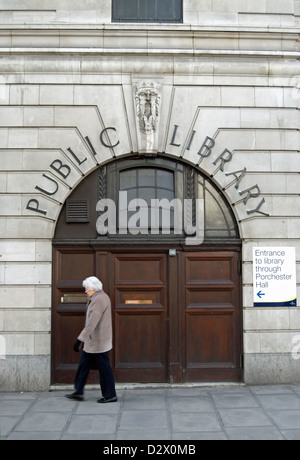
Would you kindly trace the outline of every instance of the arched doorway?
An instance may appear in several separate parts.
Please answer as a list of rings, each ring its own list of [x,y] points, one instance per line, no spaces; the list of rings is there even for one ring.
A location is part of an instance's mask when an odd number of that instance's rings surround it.
[[[160,157],[152,158],[133,157],[111,163],[93,172],[76,188],[64,205],[58,221],[54,241],[52,332],[52,383],[72,383],[79,359],[72,349],[72,344],[83,326],[86,300],[81,283],[87,276],[96,275],[103,281],[104,288],[111,298],[113,307],[114,346],[111,354],[112,363],[117,382],[165,382],[240,381],[242,377],[241,361],[242,341],[241,275],[240,270],[241,247],[237,225],[231,209],[221,193],[213,183],[196,169],[183,163]],[[202,203],[203,241],[193,240],[192,230],[197,228],[197,204]],[[161,207],[153,209],[154,203],[159,203]]]

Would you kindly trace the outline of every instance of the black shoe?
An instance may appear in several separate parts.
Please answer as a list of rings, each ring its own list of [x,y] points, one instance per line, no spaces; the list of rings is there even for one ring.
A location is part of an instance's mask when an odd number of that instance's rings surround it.
[[[104,397],[96,401],[99,403],[104,403],[117,402],[118,400],[117,396],[115,396],[111,398],[104,398]]]
[[[77,401],[83,401],[84,397],[83,399],[83,394],[82,394],[75,392],[74,393],[66,395],[65,396],[66,398]]]

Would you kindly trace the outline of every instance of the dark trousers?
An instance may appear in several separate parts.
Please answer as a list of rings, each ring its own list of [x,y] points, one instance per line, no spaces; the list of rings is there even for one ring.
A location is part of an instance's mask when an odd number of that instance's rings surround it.
[[[107,399],[117,396],[116,395],[114,378],[109,359],[108,352],[102,353],[87,353],[84,351],[82,351],[79,364],[76,375],[75,380],[75,388],[78,393],[83,394],[85,385],[87,381],[89,373],[91,369],[98,370],[99,374],[99,378],[100,386],[102,392],[102,396]]]

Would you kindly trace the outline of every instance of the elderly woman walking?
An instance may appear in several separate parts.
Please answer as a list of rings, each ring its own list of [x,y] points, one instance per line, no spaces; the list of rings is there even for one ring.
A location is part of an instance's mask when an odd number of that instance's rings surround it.
[[[99,373],[99,378],[102,396],[97,402],[102,403],[114,402],[118,399],[116,395],[114,378],[109,359],[108,353],[112,348],[112,330],[111,307],[110,299],[103,289],[101,281],[97,278],[93,276],[84,280],[82,284],[89,299],[87,306],[85,326],[76,341],[73,347],[75,352],[82,351],[78,368],[75,379],[75,392],[66,396],[67,398],[79,401],[83,401],[84,388],[87,381],[90,370],[95,368]]]

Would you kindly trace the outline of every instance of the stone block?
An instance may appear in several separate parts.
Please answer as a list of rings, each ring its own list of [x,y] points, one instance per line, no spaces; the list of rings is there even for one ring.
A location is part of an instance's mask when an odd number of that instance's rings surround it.
[[[272,171],[276,172],[283,171],[287,173],[299,171],[300,169],[300,159],[299,154],[295,152],[291,152],[287,151],[282,156],[281,152],[277,152],[273,151],[275,152],[271,152],[271,165]]]
[[[49,310],[27,309],[22,311],[16,310],[11,309],[4,312],[4,332],[48,332],[49,334],[51,323],[51,315]]]
[[[296,174],[296,171],[295,174],[289,174],[286,179],[286,193],[291,194],[299,194],[300,196],[300,189],[299,174]]]
[[[24,126],[33,126],[31,127],[38,126],[52,126],[54,121],[54,108],[52,107],[24,107],[24,116],[23,120]]]
[[[228,12],[205,12],[202,14],[198,14],[198,23],[205,26],[221,26],[229,25],[234,26],[238,25],[238,15],[234,13]]]
[[[287,234],[288,238],[294,239],[295,238],[300,238],[300,227],[299,225],[300,221],[299,217],[297,218],[291,218],[287,219]]]
[[[266,128],[270,127],[270,109],[255,108],[257,109],[246,108],[242,108],[240,112],[241,120],[241,127],[245,129]]]
[[[40,356],[44,355],[47,356],[51,355],[51,342],[50,327],[48,330],[43,333],[37,333],[35,334],[34,343],[34,349],[35,353],[33,354]],[[50,317],[51,315],[49,311],[48,314],[48,318],[47,322],[50,323]]]
[[[35,292],[36,288],[31,286],[18,286],[18,289],[14,286],[0,286],[0,308],[7,309],[18,307],[19,309],[28,308],[33,308],[35,305]],[[1,271],[1,266],[4,267],[4,264],[0,264],[0,273]]]
[[[269,354],[276,353],[292,353],[294,332],[281,331],[273,332],[261,332],[260,336],[261,348],[260,352]]]
[[[51,307],[51,287],[45,286],[33,286],[19,285],[16,289],[16,285],[2,285],[0,288],[0,308],[3,308],[4,310],[14,308],[25,309],[29,309],[36,308],[40,310],[45,309],[49,310]],[[0,263],[0,271],[1,273],[1,268],[5,265]]]
[[[212,6],[211,4],[211,0],[202,0],[200,4],[198,0],[187,0],[183,3],[184,7],[184,13],[193,12],[197,12],[195,11],[202,12],[206,12],[211,11]]]
[[[52,238],[55,228],[54,222],[49,220],[38,217],[37,218],[35,214],[32,219],[24,218],[14,218],[16,217],[6,218],[3,222],[0,218],[0,228],[1,234],[3,238],[11,238],[15,239],[24,238]]]
[[[255,101],[257,106],[262,107],[262,106],[267,107],[282,107],[283,105],[283,89],[281,88],[255,88]]]
[[[30,355],[34,355],[34,333],[20,332],[22,333],[4,333],[2,334],[6,341],[6,357],[12,355],[19,356]]]
[[[290,309],[289,313],[290,317],[290,329],[293,330],[299,330],[299,335],[300,333],[300,310],[297,308],[293,309]]]
[[[43,286],[36,286],[35,291],[35,301],[34,305],[39,308],[46,308],[50,309],[51,307],[51,287]]]
[[[4,76],[0,75],[0,105],[7,105],[9,104],[10,94],[10,86],[8,85],[7,78]],[[1,34],[0,36],[0,42],[3,42],[3,40],[1,40]]]
[[[38,129],[20,128],[18,129],[12,128],[8,132],[8,147],[12,149],[25,148],[38,148]]]
[[[5,264],[5,284],[12,285],[16,285],[20,284],[24,285],[28,284],[37,285],[42,284],[51,285],[51,264],[42,262],[38,263],[34,263],[30,262],[26,263],[22,262],[22,263],[11,262]]]
[[[221,92],[221,102],[222,106],[235,106],[240,107],[242,106],[251,107],[255,105],[255,89],[250,87],[222,87]]]
[[[273,207],[273,211],[274,215],[281,216],[285,216],[287,213],[287,208],[289,211],[289,217],[294,217],[292,216],[299,217],[300,215],[300,200],[295,199],[295,196],[273,196],[272,199]]]
[[[51,262],[52,260],[52,244],[51,240],[37,240],[35,244],[35,260],[38,261]]]
[[[3,285],[4,283],[4,264],[2,263],[0,263],[0,285]]]
[[[289,130],[284,131],[284,150],[287,151],[293,151],[297,152],[299,148],[300,142],[300,132],[298,128],[296,129],[288,131]],[[299,154],[298,156],[298,157],[300,161]]]
[[[291,354],[278,354],[274,353],[268,354],[246,353],[244,356],[244,380],[246,384],[251,385],[272,384],[270,385],[298,383],[300,379],[300,370],[299,361],[292,358]]]
[[[59,47],[60,41],[59,33],[55,34],[50,30],[49,31],[45,30],[34,30],[29,34],[25,34],[17,33],[13,34],[11,42],[13,47],[22,48],[26,47],[41,48]],[[44,21],[51,22],[51,19],[54,19],[54,14],[49,12],[44,12],[43,17]]]
[[[43,356],[19,355],[17,356],[7,356],[5,360],[0,360],[0,391],[49,391],[50,383],[50,356]]]
[[[21,196],[11,195],[6,194],[5,196],[0,196],[0,211],[1,215],[10,216],[16,216],[21,214]]]
[[[42,85],[40,88],[40,104],[45,105],[57,105],[62,104],[69,105],[73,105],[74,101],[74,90],[73,85]]]
[[[256,332],[250,332],[246,331],[248,332],[244,332],[244,336],[243,340],[244,344],[244,352],[245,354],[256,353],[260,353],[261,351],[260,338],[260,334]]]
[[[251,238],[256,239],[266,238],[275,239],[282,239],[289,238],[287,227],[287,219],[282,217],[281,218],[259,217],[259,226],[257,223],[257,219],[250,218],[250,220],[245,221],[241,223],[241,227],[242,237],[247,239]],[[269,212],[271,217],[273,214],[271,206],[268,201],[266,209]]]
[[[7,177],[6,173],[0,173],[0,193],[5,193],[6,191],[6,187]]]
[[[261,331],[289,329],[290,325],[290,312],[288,308],[282,309],[278,308],[274,309],[270,308],[256,308],[251,309],[247,309],[244,313],[244,329],[248,331],[254,331],[259,330]]]
[[[7,106],[9,107],[2,107],[1,109],[0,126],[22,126],[23,124],[23,111],[22,107],[13,107]],[[0,93],[1,91],[1,79],[0,81]]]
[[[10,150],[3,149],[1,152],[1,162],[2,170],[5,171],[13,170],[14,171],[22,170],[23,168],[23,153],[22,149],[19,150],[15,149],[15,150],[10,149]],[[1,189],[1,181],[2,183],[4,177],[6,177],[5,173],[1,173],[0,176],[0,191]]]
[[[11,85],[10,92],[10,103],[16,105],[38,105],[39,103],[39,85],[23,85],[19,84],[21,85]]]
[[[0,257],[2,262],[13,261],[35,261],[36,259],[35,257],[36,245],[34,241],[15,240],[16,241],[10,240],[0,240]]]
[[[294,14],[294,0],[267,0],[266,3],[266,12],[270,14],[276,14],[280,13],[285,14]]]

